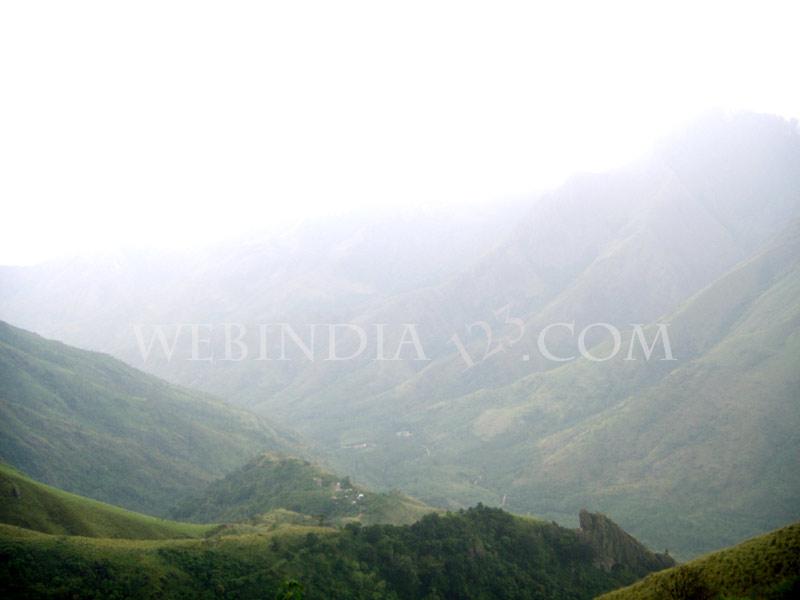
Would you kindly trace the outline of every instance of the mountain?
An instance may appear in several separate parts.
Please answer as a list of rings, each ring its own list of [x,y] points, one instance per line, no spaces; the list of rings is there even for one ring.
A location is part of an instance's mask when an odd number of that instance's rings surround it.
[[[562,410],[562,423],[537,442],[536,455],[528,468],[516,474],[517,495],[549,483],[551,496],[562,492],[564,507],[580,501],[626,517],[624,523],[649,543],[704,553],[800,518],[800,476],[784,468],[800,460],[800,337],[800,227],[796,223],[786,234],[685,303],[668,318],[673,345],[682,349],[681,361],[651,363],[620,360],[602,370],[580,363],[565,369],[551,380],[565,397],[567,389],[579,382],[583,416],[579,422],[572,421],[568,403],[550,405],[550,410]],[[526,411],[517,405],[515,418],[525,418]]]
[[[0,464],[0,523],[11,525],[48,534],[103,538],[146,539],[171,539],[199,537],[209,530],[211,526],[180,523],[143,515],[76,495],[36,482],[8,466]]]
[[[0,322],[0,458],[36,479],[79,494],[151,514],[164,515],[179,498],[202,489],[206,483],[243,464],[251,455],[267,449],[290,450],[298,448],[296,439],[261,418],[232,407],[211,396],[172,385],[130,367],[109,356],[72,348]]]
[[[623,526],[650,545],[670,548],[682,557],[717,549],[800,518],[800,475],[784,468],[800,459],[800,389],[798,336],[800,319],[800,224],[795,224],[750,259],[743,262],[659,321],[667,322],[676,360],[626,360],[626,351],[603,363],[580,359],[543,373],[535,373],[506,386],[430,404],[413,420],[407,417],[402,424],[415,434],[411,439],[390,440],[393,423],[363,441],[391,440],[395,448],[373,453],[374,477],[391,472],[397,485],[429,501],[416,482],[427,482],[429,494],[441,503],[472,482],[512,510],[565,519],[586,504],[619,516]],[[610,342],[591,349],[598,356],[608,355]],[[621,347],[630,347],[631,331],[623,334]],[[341,449],[340,462],[345,463],[353,454]],[[654,339],[653,328],[645,330],[648,341]],[[360,418],[373,423],[369,412]],[[358,416],[349,426],[359,428]]]
[[[349,443],[352,433],[330,426],[331,418],[345,427],[366,408],[398,422],[417,414],[419,406],[509,384],[535,371],[548,370],[561,364],[543,359],[535,343],[542,328],[556,322],[575,322],[576,333],[590,323],[605,322],[619,327],[648,323],[669,312],[755,252],[800,214],[800,135],[795,124],[764,115],[740,115],[730,118],[717,115],[698,121],[636,162],[611,172],[576,176],[560,187],[534,200],[512,233],[468,267],[436,284],[391,297],[378,305],[351,314],[348,320],[364,325],[379,323],[417,323],[430,363],[412,360],[375,364],[370,355],[346,364],[316,361],[283,378],[272,394],[260,394],[269,365],[244,364],[235,369],[250,385],[237,387],[236,397],[249,405],[258,406],[311,436],[334,446]],[[575,339],[552,334],[550,344],[556,354],[569,355],[575,350]],[[211,388],[229,379],[231,369],[220,364],[206,368]],[[475,365],[466,371],[464,358],[451,340],[458,333]],[[590,346],[602,340],[597,330],[587,340]],[[491,341],[486,337],[486,327],[469,325],[482,322],[491,326]],[[171,376],[183,378],[187,375],[176,368]],[[525,325],[521,339],[517,318]]]
[[[376,493],[351,483],[348,477],[338,477],[305,460],[268,453],[260,455],[241,468],[212,483],[201,495],[183,502],[172,514],[174,518],[196,522],[233,522],[251,519],[279,508],[317,517],[321,522],[336,523],[355,521],[365,524],[383,523],[396,524],[412,523],[435,509],[398,492]]]
[[[766,599],[795,598],[800,592],[800,524],[796,523],[776,531],[744,542],[734,547],[710,554],[678,567],[654,574],[629,587],[601,596],[602,600],[639,600],[667,598],[682,599],[715,598],[761,598]]]
[[[448,209],[404,210],[386,216],[365,212],[302,223],[277,232],[245,236],[191,253],[128,249],[99,257],[77,257],[29,267],[0,266],[0,317],[20,326],[79,347],[111,353],[133,365],[170,375],[178,365],[167,366],[155,358],[144,362],[132,338],[131,324],[216,322],[222,318],[232,322],[251,323],[306,320],[311,314],[320,322],[339,322],[386,300],[432,285],[461,271],[508,234],[528,205],[521,201],[507,201],[500,207],[473,207],[458,214]],[[196,378],[204,371],[181,364]]]
[[[203,540],[142,541],[114,540],[52,536],[0,524],[0,585],[5,598],[58,597],[104,598],[272,598],[291,587],[304,590],[304,598],[375,599],[460,598],[469,599],[588,598],[633,582],[650,570],[616,561],[611,569],[606,558],[584,539],[584,534],[552,524],[513,516],[500,510],[480,506],[460,513],[430,514],[414,524],[404,526],[351,524],[342,529],[293,525],[254,534],[215,535]]]
[[[319,223],[270,238],[253,238],[215,247],[195,258],[128,254],[108,260],[83,259],[35,267],[0,269],[0,316],[82,346],[106,351],[171,381],[216,393],[311,438],[327,464],[375,489],[401,489],[429,504],[455,508],[482,502],[569,522],[582,506],[596,506],[646,542],[687,557],[727,545],[797,519],[797,478],[779,476],[780,465],[797,459],[796,294],[791,260],[798,250],[785,238],[800,215],[800,133],[796,124],[775,116],[711,114],[690,124],[629,165],[609,172],[584,174],[530,200],[525,209],[503,210],[482,229],[481,220],[447,213],[430,219],[369,218]],[[253,355],[259,349],[258,324],[289,323],[308,342],[313,324],[351,323],[370,331],[367,352],[352,361],[325,360],[326,332],[316,336],[318,350],[310,361],[299,351],[288,360],[225,360],[224,323],[244,324]],[[537,337],[546,326],[559,322],[574,323],[576,336],[562,328],[547,338],[554,355],[577,355],[577,333],[591,323],[606,323],[621,330],[627,346],[633,324],[669,324],[677,361],[551,361],[538,351]],[[191,361],[192,336],[177,335],[173,360],[156,351],[144,360],[132,327],[165,325],[170,338],[180,324],[211,324],[210,361]],[[416,324],[427,359],[376,360],[376,325],[385,323],[387,347],[396,349],[402,325]],[[604,328],[594,328],[585,339],[587,348],[602,352]]]

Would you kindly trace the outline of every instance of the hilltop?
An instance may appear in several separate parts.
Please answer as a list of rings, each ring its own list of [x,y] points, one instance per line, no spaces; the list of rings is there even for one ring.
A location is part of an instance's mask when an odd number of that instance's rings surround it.
[[[342,523],[356,521],[365,524],[385,523],[392,524],[407,524],[437,510],[399,492],[377,493],[352,483],[349,477],[340,477],[330,473],[304,459],[265,453],[250,461],[243,467],[210,484],[203,493],[182,503],[172,514],[174,518],[196,522],[230,522],[249,520],[279,508],[316,517],[322,523]]]

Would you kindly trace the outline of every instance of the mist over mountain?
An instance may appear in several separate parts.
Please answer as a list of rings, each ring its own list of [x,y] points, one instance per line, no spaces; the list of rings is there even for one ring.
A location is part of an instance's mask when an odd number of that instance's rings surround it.
[[[793,75],[800,50],[795,6],[786,0],[762,3],[439,2],[60,2],[0,3],[0,600],[590,600],[794,600],[800,597],[800,80]]]
[[[192,255],[135,252],[105,259],[82,259],[0,269],[0,319],[90,350],[99,350],[166,379],[224,397],[312,440],[315,455],[378,489],[398,488],[438,507],[461,507],[478,501],[567,521],[585,504],[608,513],[644,542],[688,556],[723,546],[800,518],[800,481],[784,467],[800,458],[798,386],[798,271],[797,220],[800,216],[800,133],[796,124],[774,116],[710,114],[666,139],[633,164],[608,172],[581,175],[538,197],[491,210],[383,217],[357,216],[309,224],[277,236],[231,241]],[[293,345],[291,360],[277,360],[279,336],[271,329],[268,360],[253,360],[260,350],[259,325],[287,323],[307,342],[312,324],[355,323],[369,333],[366,351],[353,360],[325,361],[328,339],[322,327],[312,361]],[[578,333],[598,322],[621,330],[623,351],[605,363],[579,357]],[[653,339],[657,323],[667,323],[675,360],[624,360],[637,324]],[[401,344],[404,324],[414,324],[426,357],[422,361],[408,344],[398,360],[377,360],[376,324],[386,324],[384,341],[391,356]],[[149,337],[160,324],[177,340],[171,361],[157,346],[144,361],[134,327]],[[242,324],[251,353],[247,360],[225,360],[225,323]],[[192,338],[179,324],[209,324],[208,360],[191,360]],[[609,354],[608,328],[592,327],[582,341],[597,357]],[[552,323],[573,324],[548,331],[548,350],[555,356],[577,358],[562,362],[543,357],[538,336]],[[345,338],[342,352],[355,348],[355,340]]]

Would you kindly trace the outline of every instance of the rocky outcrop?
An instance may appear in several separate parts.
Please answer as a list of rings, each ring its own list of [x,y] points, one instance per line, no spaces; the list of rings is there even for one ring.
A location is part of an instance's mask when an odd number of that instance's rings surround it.
[[[675,566],[675,561],[667,554],[653,553],[606,516],[599,513],[591,513],[585,510],[581,510],[579,516],[580,525],[579,534],[595,553],[595,565],[605,570],[610,571],[616,567],[626,567],[638,574],[642,575],[655,571]]]

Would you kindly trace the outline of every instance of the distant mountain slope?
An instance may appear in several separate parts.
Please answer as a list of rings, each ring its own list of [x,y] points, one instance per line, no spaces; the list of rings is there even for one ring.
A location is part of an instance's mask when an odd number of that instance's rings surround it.
[[[800,215],[800,133],[796,123],[765,115],[744,114],[731,117],[716,115],[697,121],[638,161],[610,172],[577,176],[533,202],[515,230],[478,261],[437,285],[395,296],[352,317],[357,323],[418,323],[432,363],[377,364],[367,359],[347,365],[318,362],[285,381],[275,394],[258,394],[258,384],[265,379],[251,365],[247,377],[256,387],[239,387],[236,396],[248,404],[260,406],[310,435],[336,446],[350,437],[330,425],[332,417],[346,429],[353,415],[371,407],[374,417],[400,421],[417,412],[420,405],[506,385],[532,373],[561,365],[541,358],[536,341],[541,328],[556,322],[574,322],[577,332],[589,323],[604,322],[622,327],[652,321],[673,309],[755,252]],[[503,306],[511,317],[524,320],[526,333],[513,347],[482,360],[488,349],[485,331],[477,326],[468,334],[467,325],[481,320],[491,324],[494,343],[518,336],[516,326],[504,325]],[[549,338],[554,353],[570,355],[576,340],[556,331]],[[457,332],[477,364],[465,373],[465,362],[450,340]],[[215,378],[208,377],[209,390],[228,378],[219,368]],[[600,341],[600,335],[589,336],[589,346]]]
[[[126,362],[155,372],[158,376],[171,375],[179,365],[199,378],[205,370],[182,364],[166,365],[154,359],[143,365],[130,328],[131,323],[209,322],[210,317],[245,323],[305,320],[311,314],[320,322],[338,322],[396,295],[438,283],[471,264],[505,237],[528,207],[522,201],[508,201],[499,206],[476,206],[456,214],[448,208],[433,208],[416,212],[399,210],[387,215],[368,211],[307,222],[270,234],[254,234],[189,253],[127,250],[100,257],[74,257],[28,267],[0,266],[0,318],[35,332],[83,348],[111,353]]]
[[[253,535],[220,535],[204,540],[149,541],[107,540],[50,536],[0,524],[0,586],[5,598],[56,597],[163,599],[183,598],[206,599],[225,597],[245,600],[274,598],[289,579],[298,581],[308,600],[338,599],[403,600],[458,598],[466,600],[586,599],[633,582],[651,570],[617,561],[609,568],[607,559],[579,532],[548,523],[515,517],[502,511],[479,506],[460,513],[432,514],[409,526],[376,525],[363,527],[352,524],[341,530],[295,525]]]
[[[517,227],[496,227],[502,216],[483,229],[470,213],[466,236],[457,231],[464,216],[428,221],[383,220],[321,224],[272,239],[217,247],[192,260],[134,254],[116,260],[80,260],[29,268],[0,268],[0,315],[89,347],[105,349],[160,376],[224,395],[312,438],[335,469],[376,488],[401,488],[429,503],[455,507],[484,502],[570,520],[583,505],[599,506],[644,540],[687,555],[723,546],[796,518],[796,481],[778,481],[774,466],[786,457],[795,460],[797,361],[794,285],[755,268],[711,292],[708,287],[751,258],[800,215],[800,133],[796,122],[760,114],[714,115],[696,121],[632,164],[609,172],[580,175],[531,202],[526,213],[506,213]],[[308,324],[346,321],[363,325],[416,323],[431,361],[376,361],[373,346],[358,360],[190,361],[188,335],[179,340],[176,360],[141,360],[131,324],[244,322],[253,333],[260,322],[293,322],[304,335]],[[606,322],[620,327],[683,318],[683,338],[675,341],[678,363],[557,363],[541,358],[535,341],[544,325],[574,321],[576,332],[589,323]],[[576,336],[552,335],[549,346],[557,354],[575,354]],[[485,328],[467,325],[486,320],[502,350],[488,357]],[[458,333],[475,363],[469,370],[452,340]],[[747,330],[733,331],[743,311],[754,311]],[[519,321],[506,322],[508,316],[523,321],[527,335],[512,345]],[[590,347],[603,342],[599,329],[587,341]],[[218,326],[211,350],[223,348]],[[762,478],[776,487],[769,496]]]
[[[469,482],[504,500],[510,510],[562,517],[587,504],[619,517],[625,527],[650,545],[670,548],[684,556],[712,550],[800,518],[800,472],[785,467],[800,463],[800,236],[800,224],[795,224],[772,244],[687,301],[674,314],[666,316],[676,360],[624,360],[626,352],[603,364],[580,359],[549,372],[533,374],[506,387],[478,392],[451,401],[438,401],[403,423],[415,434],[403,447],[383,430],[375,429],[375,440],[390,440],[398,450],[386,450],[372,458],[377,472],[393,472],[396,484],[427,500],[441,501]],[[413,484],[418,481],[436,481],[433,500]],[[342,464],[355,455],[342,449],[339,454]],[[602,357],[609,350],[600,346],[593,351]],[[622,347],[628,348],[630,333],[624,335]]]
[[[232,407],[213,397],[169,384],[127,366],[109,356],[75,349],[0,322],[0,458],[39,480],[79,494],[151,514],[163,514],[186,494],[199,491],[207,482],[241,465],[254,453],[269,449],[294,449],[293,438],[268,424],[265,420]]]
[[[143,515],[69,493],[37,482],[23,475],[7,465],[0,464],[0,523],[16,526],[49,534],[91,537],[137,539],[171,539],[191,537],[198,537],[210,530],[212,526],[180,523]]]
[[[601,600],[659,600],[665,598],[680,600],[692,600],[704,598],[757,598],[771,600],[797,598],[800,593],[800,522],[721,551],[702,557],[684,565],[651,575],[629,587],[601,596]]]
[[[590,407],[613,401],[595,414],[538,441],[536,466],[520,473],[514,485],[520,490],[534,489],[548,480],[552,493],[564,492],[576,502],[590,503],[614,514],[626,514],[625,525],[651,544],[698,551],[714,549],[800,518],[800,472],[785,467],[800,463],[800,226],[796,225],[772,247],[743,264],[686,303],[670,319],[673,344],[682,353],[671,369],[655,363],[596,370],[580,383],[589,390],[582,401]]]
[[[327,523],[358,521],[364,524],[386,523],[391,524],[403,524],[412,523],[435,509],[398,492],[376,493],[351,483],[349,478],[338,477],[302,459],[271,454],[263,454],[250,461],[246,465],[212,484],[200,495],[183,503],[172,513],[175,518],[197,522],[232,522],[249,520],[275,509],[283,509],[314,516]]]
[[[442,211],[426,216],[355,217],[310,224],[274,237],[245,239],[213,247],[195,257],[130,252],[104,259],[79,259],[23,268],[0,268],[0,318],[79,346],[104,351],[166,379],[199,388],[265,411],[317,438],[337,431],[329,419],[347,423],[349,403],[356,395],[394,394],[409,404],[428,397],[452,397],[508,383],[553,365],[536,357],[535,337],[542,325],[566,319],[581,327],[589,322],[646,323],[671,310],[752,253],[800,213],[800,135],[796,125],[774,116],[744,113],[730,117],[710,114],[662,143],[653,152],[623,169],[574,177],[560,187],[530,201],[524,212],[517,204],[489,210]],[[418,324],[436,368],[413,361],[377,365],[371,360],[339,362],[201,362],[185,360],[191,347],[186,336],[178,341],[177,360],[167,361],[156,355],[143,362],[131,326],[138,323],[244,323],[253,331],[260,322],[286,322],[297,324],[340,322]],[[474,356],[482,356],[486,341],[478,330],[468,337],[464,326],[480,319],[492,322],[496,339],[515,332],[494,318],[494,311],[508,304],[511,316],[525,320],[529,336],[517,343],[514,353],[500,352],[459,378],[462,361],[449,339],[458,332]],[[216,335],[211,343],[218,353],[222,342]],[[531,361],[518,360],[527,351]]]

